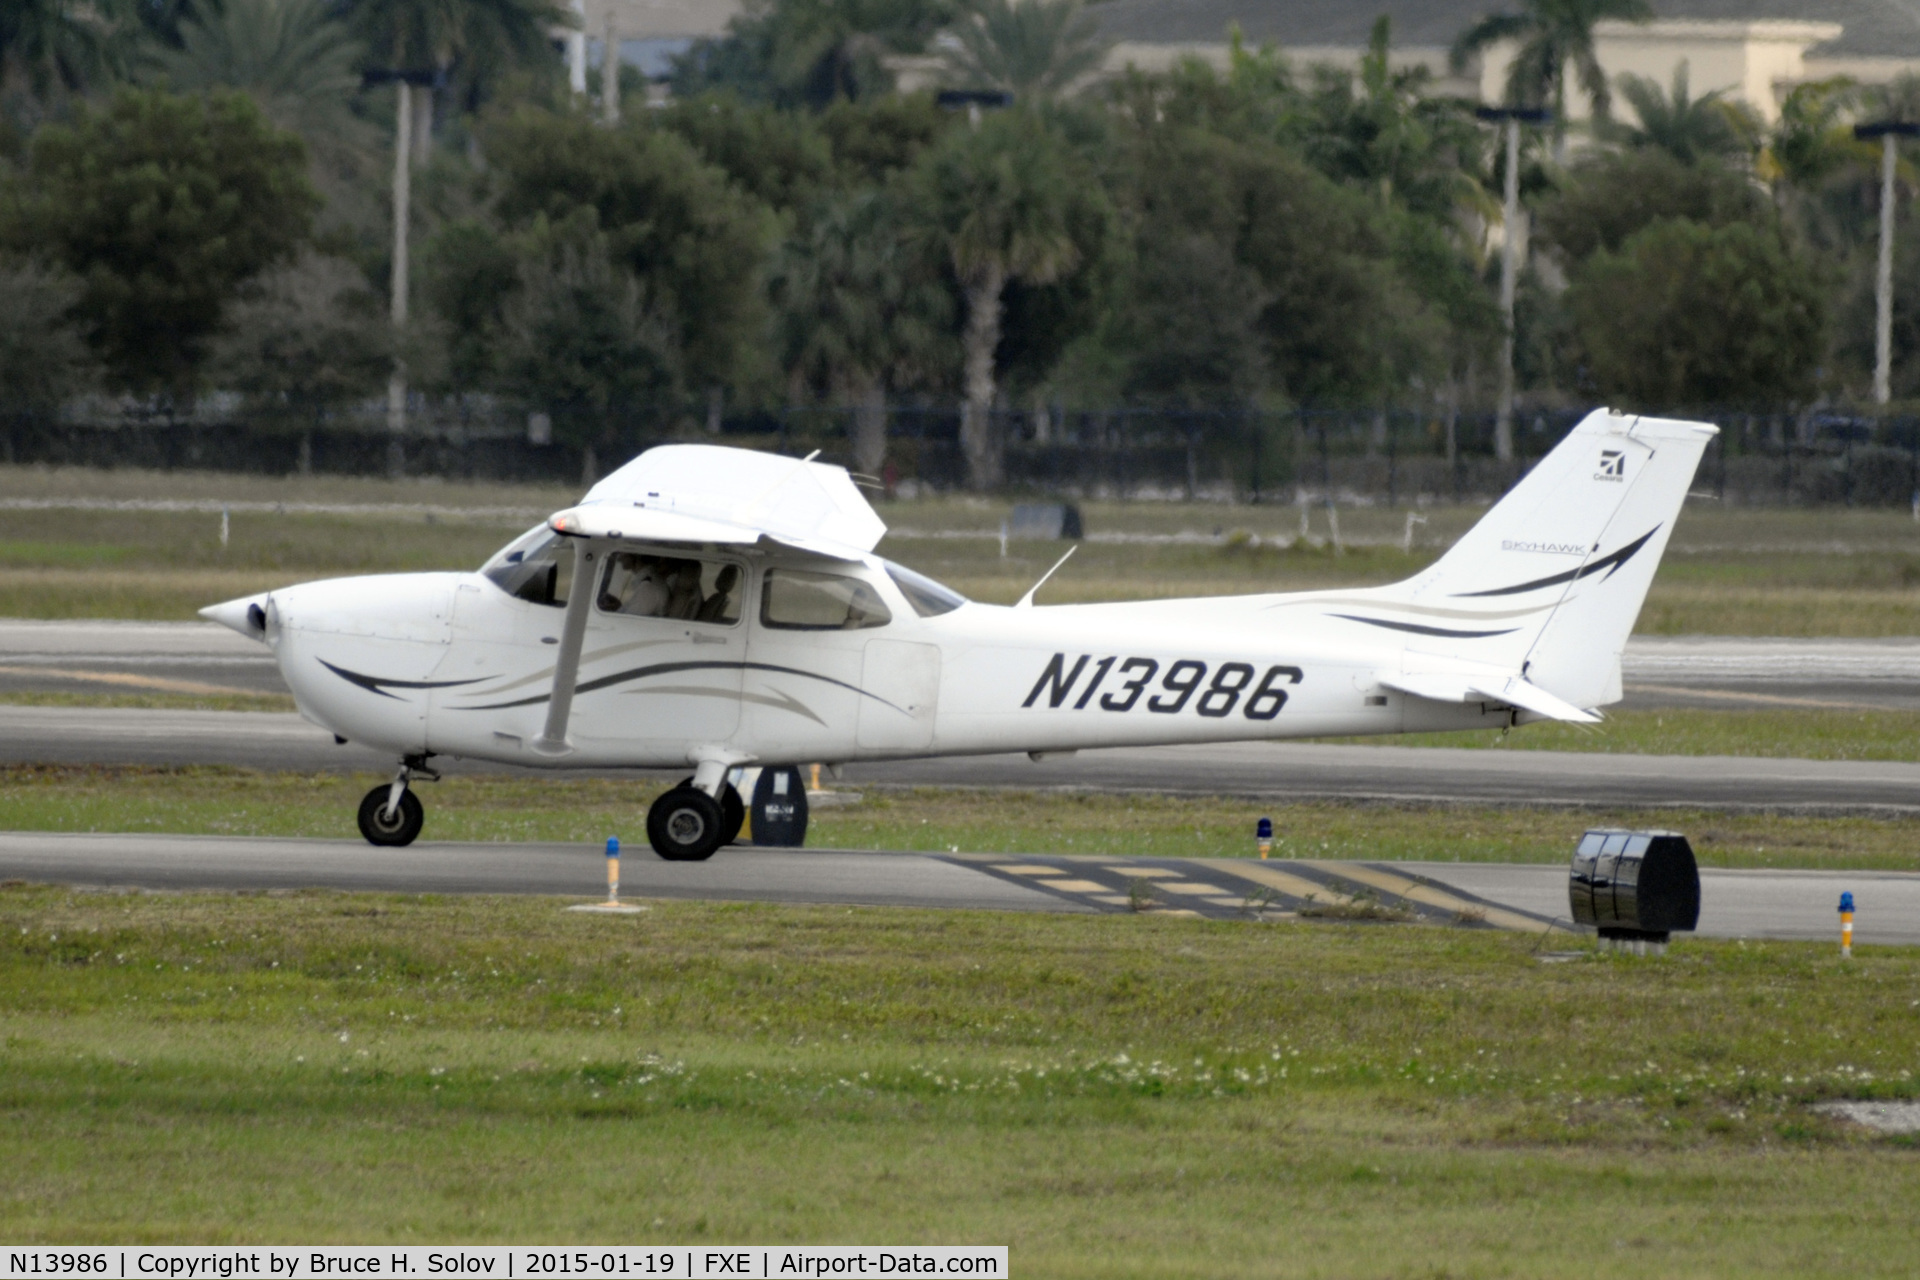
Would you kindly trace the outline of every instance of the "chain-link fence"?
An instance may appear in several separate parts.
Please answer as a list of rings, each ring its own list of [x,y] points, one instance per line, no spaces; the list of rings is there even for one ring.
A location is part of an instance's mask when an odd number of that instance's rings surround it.
[[[1526,410],[1515,418],[1513,460],[1496,459],[1492,412],[1385,410],[1180,410],[1129,408],[1089,411],[1050,409],[1000,413],[1006,489],[1084,498],[1150,498],[1293,503],[1300,500],[1393,505],[1490,499],[1502,492],[1577,421],[1585,410]],[[388,475],[396,458],[406,475],[583,484],[651,445],[675,439],[729,443],[801,455],[817,449],[829,460],[853,466],[853,412],[812,407],[719,415],[717,435],[692,424],[674,436],[661,433],[655,412],[597,433],[592,447],[554,427],[481,401],[415,406],[404,435],[390,436],[376,412],[329,417],[299,429],[210,412],[190,417],[0,415],[0,463],[223,470],[260,474]],[[1707,451],[1694,487],[1735,505],[1908,505],[1920,498],[1920,415],[1833,411],[1676,413],[1713,421],[1723,432]],[[888,412],[886,459],[877,480],[902,495],[964,489],[968,481],[957,406],[898,405]]]

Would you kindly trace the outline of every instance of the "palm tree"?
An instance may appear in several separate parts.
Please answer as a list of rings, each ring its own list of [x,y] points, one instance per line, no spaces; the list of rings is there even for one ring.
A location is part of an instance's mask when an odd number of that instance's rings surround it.
[[[1777,185],[1813,189],[1855,163],[1872,164],[1872,144],[1862,144],[1854,138],[1847,118],[1863,94],[1850,77],[1835,77],[1796,86],[1782,101],[1780,115],[1755,166],[1762,178]]]
[[[1653,80],[1626,73],[1618,78],[1619,89],[1636,111],[1640,125],[1622,130],[1629,144],[1637,148],[1655,148],[1666,151],[1683,164],[1691,165],[1705,158],[1725,158],[1752,153],[1762,125],[1750,108],[1725,100],[1725,90],[1714,90],[1694,98],[1689,93],[1689,63],[1683,59],[1674,70],[1670,93],[1664,93]]]
[[[804,233],[782,248],[769,287],[777,312],[777,339],[783,364],[796,388],[813,388],[854,409],[854,451],[858,470],[874,476],[884,463],[888,389],[926,372],[949,324],[951,303],[937,270],[906,236],[894,200],[870,190],[816,209]]]
[[[360,87],[363,50],[344,24],[334,19],[328,0],[225,0],[221,9],[194,15],[179,25],[181,48],[160,47],[148,55],[148,65],[175,90],[193,92],[222,87],[238,88],[252,96],[272,121],[318,142],[335,138],[358,123],[349,106]]]
[[[390,313],[395,328],[405,327],[408,311],[408,224],[410,216],[410,143],[414,130],[410,81],[425,75],[442,75],[458,59],[530,61],[541,53],[555,58],[547,36],[554,28],[572,25],[574,17],[551,0],[352,0],[348,19],[361,34],[376,62],[391,60],[384,69],[395,76],[397,96],[393,213],[394,231]],[[397,363],[388,388],[389,472],[397,475],[405,464],[400,437],[405,425],[406,379],[404,366]]]
[[[8,0],[0,6],[0,90],[25,89],[39,99],[55,92],[80,93],[124,73],[139,27],[119,0]]]
[[[1459,35],[1450,53],[1456,73],[1474,56],[1499,43],[1513,40],[1519,45],[1509,69],[1505,97],[1511,107],[1552,108],[1557,148],[1563,145],[1566,108],[1566,77],[1570,64],[1597,118],[1606,118],[1611,108],[1610,88],[1594,47],[1593,27],[1603,20],[1645,22],[1654,16],[1649,0],[1522,0],[1522,12],[1488,15]]]
[[[1001,90],[1019,97],[1060,95],[1101,64],[1107,50],[1095,20],[1078,0],[979,0],[949,32],[955,43],[944,54],[949,79],[962,88]]]
[[[1073,235],[1074,204],[1091,185],[1078,182],[1072,158],[1030,111],[1005,111],[986,118],[979,127],[955,129],[923,157],[915,176],[922,217],[950,260],[967,308],[963,336],[965,396],[960,437],[973,487],[996,486],[1002,477],[1003,445],[990,415],[996,389],[995,362],[1004,312],[1004,292],[1009,283],[1048,284],[1075,270],[1082,257]]]

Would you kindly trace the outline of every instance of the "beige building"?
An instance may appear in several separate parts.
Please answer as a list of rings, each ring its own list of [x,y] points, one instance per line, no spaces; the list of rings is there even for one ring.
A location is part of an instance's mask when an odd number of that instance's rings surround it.
[[[1603,23],[1596,31],[1596,50],[1609,75],[1631,72],[1667,85],[1680,62],[1688,62],[1692,92],[1720,89],[1773,121],[1785,94],[1798,84],[1843,73],[1867,82],[1884,82],[1903,72],[1920,71],[1920,5],[1906,0],[1652,0],[1657,20],[1646,24]],[[1188,55],[1225,66],[1229,26],[1238,25],[1249,45],[1276,44],[1296,63],[1356,64],[1364,52],[1373,22],[1382,13],[1392,19],[1393,63],[1430,67],[1441,90],[1492,102],[1501,99],[1513,49],[1496,47],[1459,77],[1449,68],[1448,51],[1458,35],[1487,13],[1518,9],[1516,4],[1487,0],[1112,0],[1094,9],[1113,44],[1107,69],[1161,69]],[[1585,97],[1569,89],[1569,116],[1578,119],[1588,115]]]
[[[722,36],[729,21],[743,9],[742,0],[571,0],[570,7],[581,20],[579,30],[565,34],[577,89],[584,86],[585,67],[600,64],[610,22],[623,59],[655,79],[669,72],[671,59],[686,50],[695,40]]]

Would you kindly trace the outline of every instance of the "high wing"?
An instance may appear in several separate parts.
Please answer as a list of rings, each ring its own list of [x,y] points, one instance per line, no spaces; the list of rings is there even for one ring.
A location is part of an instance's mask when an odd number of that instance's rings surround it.
[[[548,522],[556,532],[575,537],[633,541],[746,546],[767,541],[842,560],[858,560],[878,545],[886,526],[858,490],[846,470],[835,465],[708,445],[670,445],[653,448],[594,485],[579,505],[554,514]]]
[[[549,517],[552,530],[575,540],[574,583],[591,582],[598,567],[595,546],[611,542],[738,546],[772,543],[835,559],[859,562],[885,534],[885,524],[860,493],[845,468],[819,462],[707,445],[666,445],[649,450],[594,485],[580,504]],[[533,749],[553,757],[571,753],[567,730],[593,591],[575,589],[570,595],[559,641],[547,722]]]

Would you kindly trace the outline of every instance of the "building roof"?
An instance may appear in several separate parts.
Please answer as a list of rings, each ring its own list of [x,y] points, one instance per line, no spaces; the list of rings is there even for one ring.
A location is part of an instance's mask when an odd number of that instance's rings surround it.
[[[1153,44],[1218,44],[1235,21],[1251,43],[1299,47],[1363,47],[1376,18],[1384,13],[1392,19],[1394,44],[1443,49],[1471,24],[1487,13],[1516,10],[1519,4],[1500,0],[1108,0],[1092,7],[1110,39]],[[1840,23],[1845,30],[1841,38],[1808,51],[1815,56],[1920,57],[1920,0],[1651,0],[1658,18],[1728,21],[1778,19]]]

